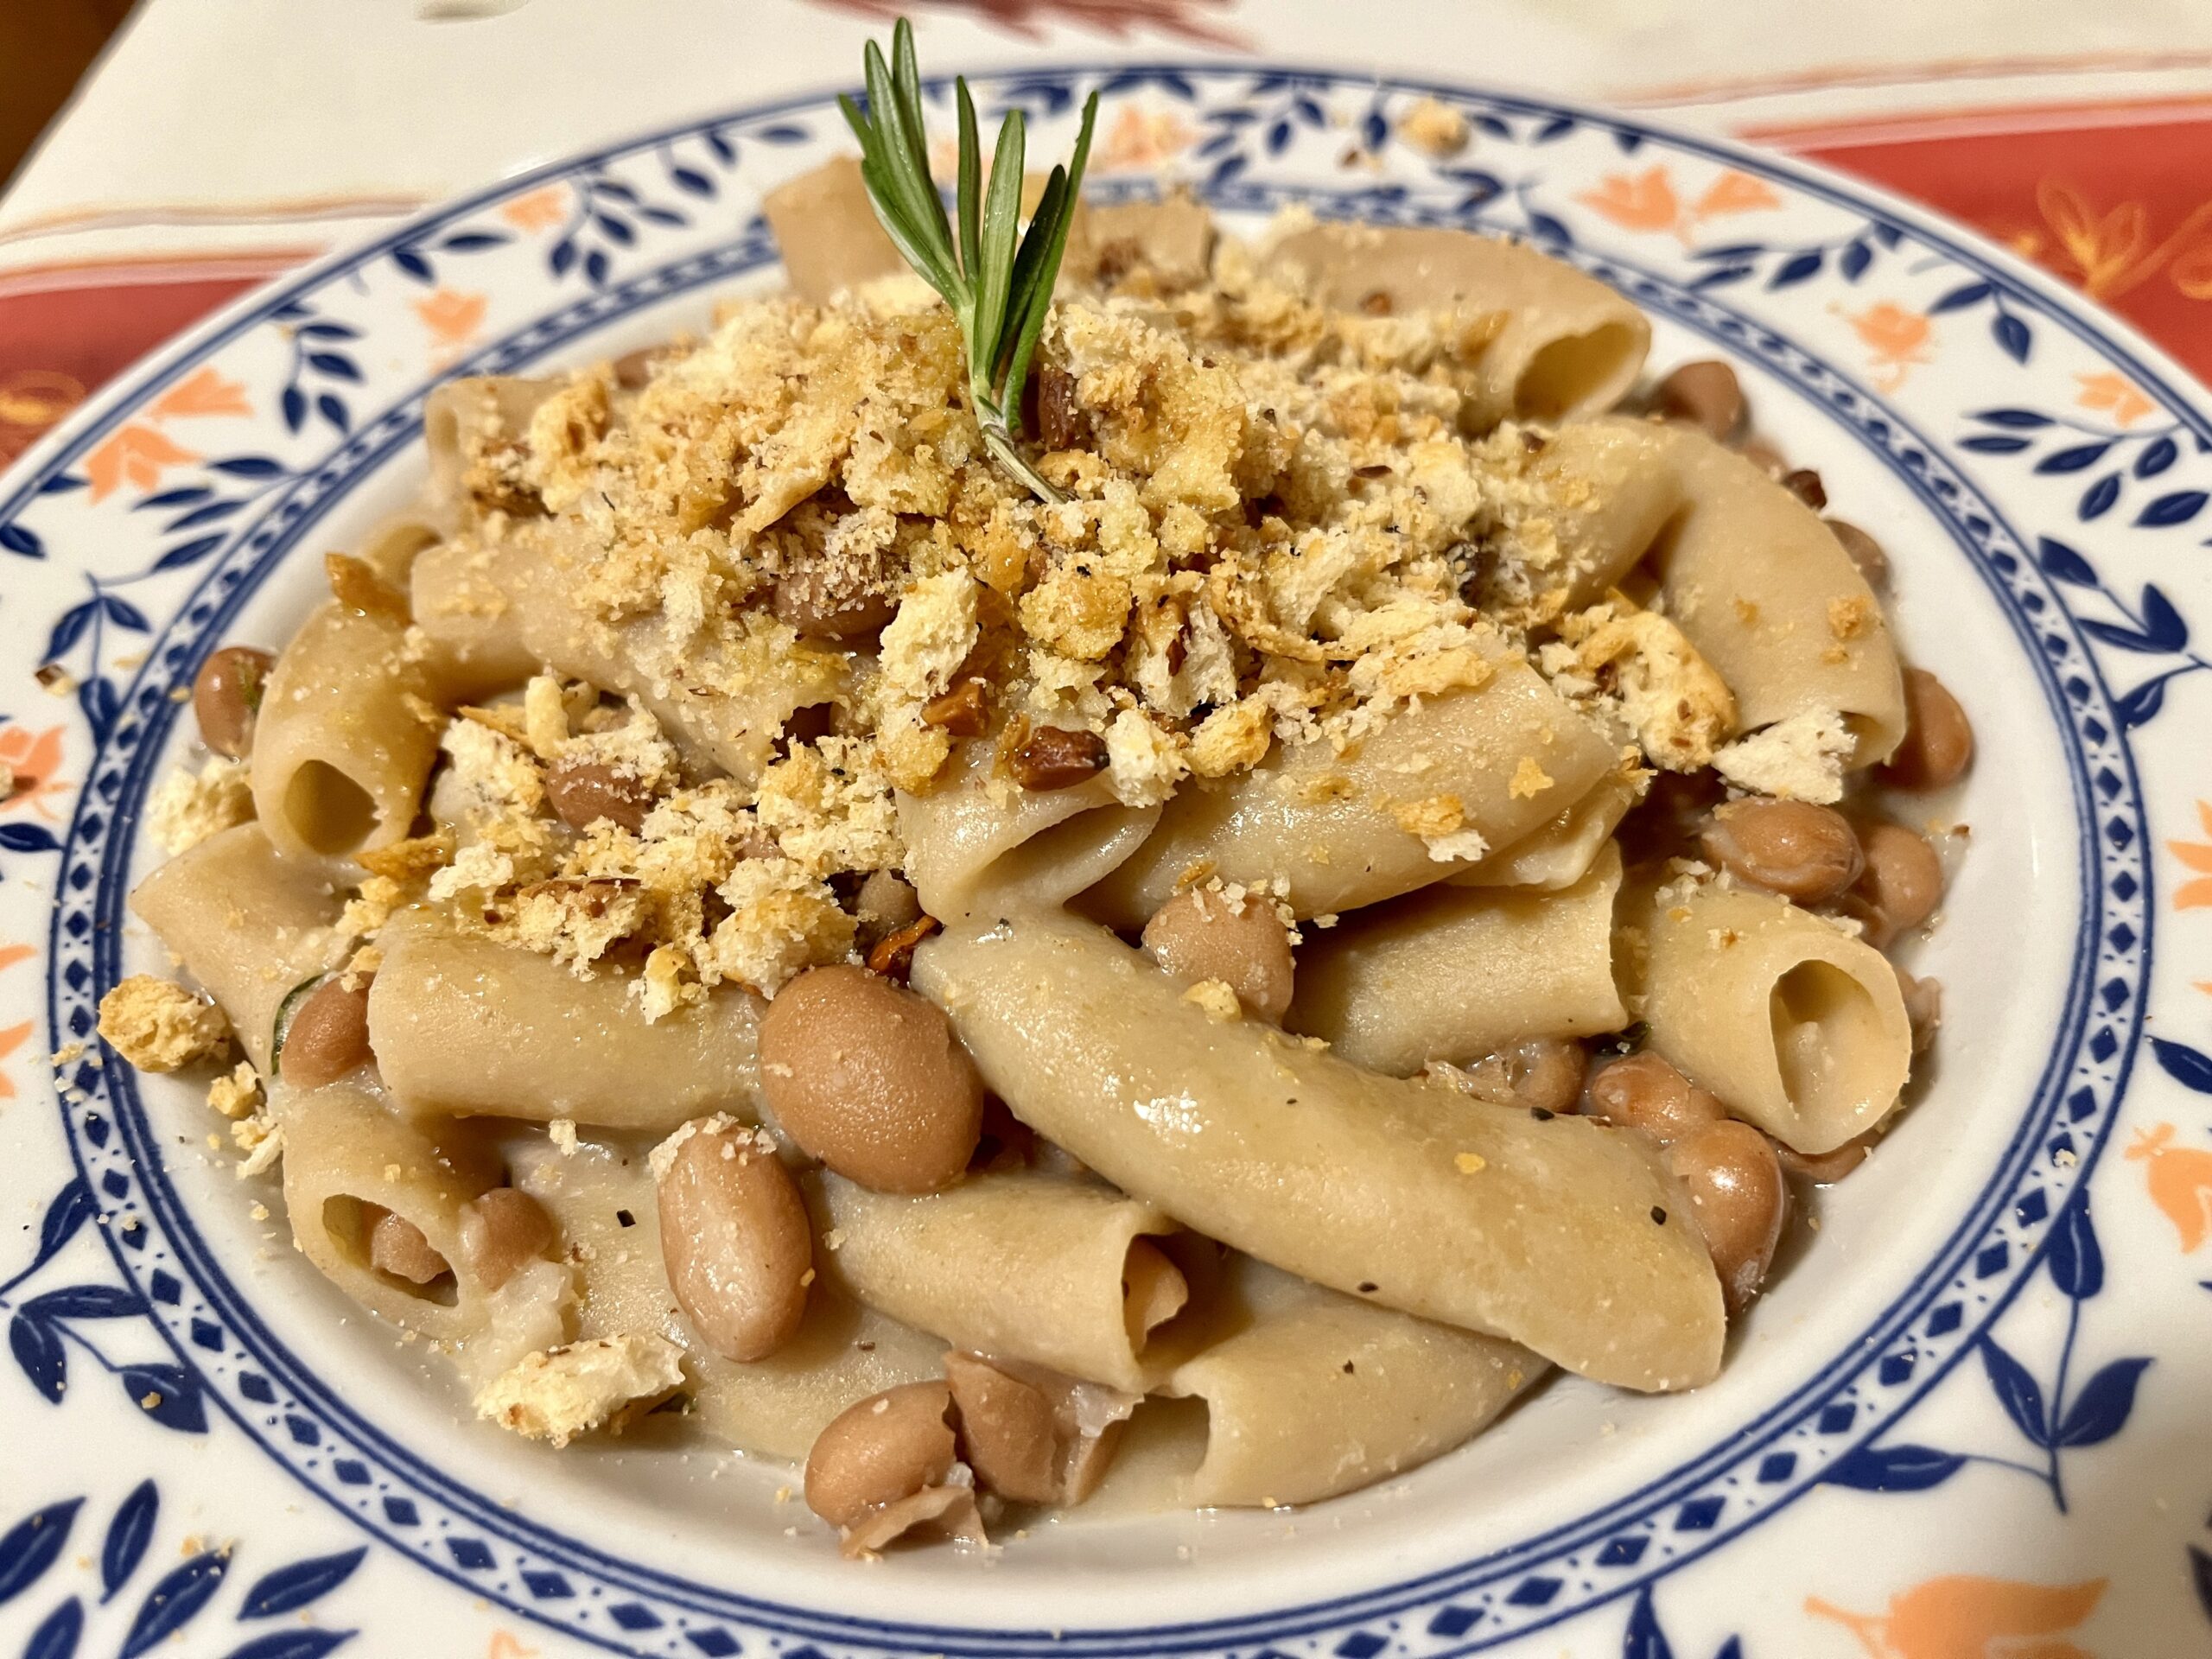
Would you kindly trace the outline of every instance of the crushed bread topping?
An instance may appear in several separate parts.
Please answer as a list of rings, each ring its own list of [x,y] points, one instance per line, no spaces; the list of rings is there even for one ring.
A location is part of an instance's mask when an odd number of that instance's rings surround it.
[[[173,982],[151,976],[136,975],[124,979],[101,998],[98,1033],[126,1060],[143,1071],[169,1072],[203,1058],[218,1058],[229,1049],[231,1027],[221,1009]]]

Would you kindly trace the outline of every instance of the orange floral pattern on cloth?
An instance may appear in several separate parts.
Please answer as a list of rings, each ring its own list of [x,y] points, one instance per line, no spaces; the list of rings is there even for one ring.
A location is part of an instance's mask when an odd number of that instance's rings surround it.
[[[2179,293],[2190,299],[2212,299],[2212,201],[2201,202],[2171,231],[2154,240],[2150,208],[2140,200],[2124,200],[2101,214],[2091,207],[2083,192],[2064,181],[2048,177],[2039,181],[2035,195],[2044,226],[2016,234],[2013,245],[2024,254],[2052,266],[2099,300],[2113,300],[2162,273]]]
[[[1779,207],[1782,202],[1771,188],[1756,177],[1732,170],[1722,174],[1700,195],[1686,203],[1675,185],[1669,168],[1661,162],[1639,174],[1611,174],[1604,178],[1597,189],[1579,194],[1576,199],[1625,230],[1649,232],[1671,232],[1687,245],[1698,225],[1712,218]]]
[[[96,504],[125,486],[143,493],[158,486],[163,468],[199,460],[200,454],[179,444],[160,429],[160,423],[174,418],[251,415],[252,410],[242,384],[225,379],[212,366],[203,368],[162,395],[147,409],[145,420],[126,424],[92,451],[85,461],[90,499]]]
[[[47,798],[64,794],[72,785],[55,776],[60,763],[65,727],[58,724],[36,732],[20,725],[10,724],[0,728],[0,764],[4,764],[13,774],[14,788],[0,798],[0,814],[27,806],[50,823],[60,820],[45,804]]]
[[[1812,1597],[1805,1603],[1808,1613],[1841,1624],[1857,1637],[1871,1659],[2094,1659],[2094,1655],[2062,1637],[2091,1616],[2107,1586],[2103,1579],[2059,1586],[1970,1575],[1950,1575],[1932,1579],[1896,1594],[1883,1614],[1857,1614]]]
[[[2146,1185],[2152,1201],[2175,1226],[2183,1254],[2195,1253],[2212,1233],[2212,1149],[2174,1146],[2175,1125],[2162,1123],[2139,1132],[2124,1154],[2127,1160],[2146,1164]]]
[[[1884,300],[1857,314],[1840,311],[1866,347],[1876,372],[1876,388],[1887,393],[1902,386],[1912,368],[1929,364],[1934,329],[1928,315]]]

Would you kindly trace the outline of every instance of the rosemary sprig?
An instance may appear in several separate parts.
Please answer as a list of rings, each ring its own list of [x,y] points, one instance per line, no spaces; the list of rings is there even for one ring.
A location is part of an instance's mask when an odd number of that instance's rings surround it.
[[[956,80],[960,148],[956,206],[957,236],[931,176],[912,29],[903,16],[895,24],[890,64],[873,41],[865,48],[868,112],[843,96],[838,102],[861,144],[862,176],[875,214],[903,257],[944,299],[958,319],[967,350],[969,394],[988,449],[1002,467],[1044,501],[1064,497],[1033,470],[1017,448],[1022,392],[1065,249],[1091,139],[1097,96],[1087,99],[1071,163],[1053,168],[1025,234],[1019,234],[1024,174],[1025,117],[1015,110],[1001,123],[986,194],[975,106],[963,79]]]

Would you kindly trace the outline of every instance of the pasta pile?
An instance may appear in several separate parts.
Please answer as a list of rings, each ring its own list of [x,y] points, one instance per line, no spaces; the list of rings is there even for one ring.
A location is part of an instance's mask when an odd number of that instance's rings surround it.
[[[1618,295],[1526,249],[1454,232],[1280,222],[1256,245],[1227,240],[1185,200],[1081,214],[1024,416],[1049,504],[996,470],[978,442],[957,324],[874,230],[849,163],[798,181],[770,201],[793,290],[726,305],[709,335],[547,380],[459,380],[433,397],[422,508],[327,565],[333,594],[275,658],[241,645],[211,657],[194,694],[209,758],[163,786],[151,823],[170,852],[132,904],[207,996],[143,976],[108,994],[102,1035],[148,1070],[242,1056],[211,1088],[254,1174],[276,1166],[300,1249],[365,1308],[444,1347],[485,1418],[556,1446],[662,1411],[764,1458],[807,1460],[807,1499],[855,1555],[929,1535],[976,1539],[1012,1505],[1069,1506],[1116,1479],[1157,1503],[1279,1506],[1345,1492],[1465,1442],[1554,1366],[1640,1391],[1694,1388],[1719,1370],[1728,1320],[1758,1294],[1798,1180],[1839,1179],[1882,1133],[1935,1020],[1935,993],[1881,954],[1930,918],[1944,871],[1928,838],[1879,815],[1872,788],[1942,788],[1971,757],[1964,715],[1930,676],[1901,671],[1878,597],[1882,552],[1742,435],[1742,397],[1720,365],[1678,370],[1628,415],[1649,329]]]

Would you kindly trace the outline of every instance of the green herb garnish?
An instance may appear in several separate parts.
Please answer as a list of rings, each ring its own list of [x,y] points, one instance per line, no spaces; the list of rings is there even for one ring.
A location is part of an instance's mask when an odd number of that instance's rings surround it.
[[[906,262],[945,299],[960,322],[967,349],[969,392],[987,448],[1000,465],[1043,500],[1065,499],[1035,473],[1014,446],[1021,429],[1020,401],[1033,353],[1045,321],[1076,209],[1098,102],[1095,92],[1086,102],[1072,162],[1053,168],[1025,234],[1019,236],[1025,149],[1025,115],[1014,110],[1001,123],[986,195],[975,107],[963,78],[956,80],[959,127],[957,250],[952,221],[932,180],[911,26],[903,17],[895,24],[891,64],[872,41],[865,49],[868,112],[843,96],[838,101],[862,149],[861,172],[875,214]]]

